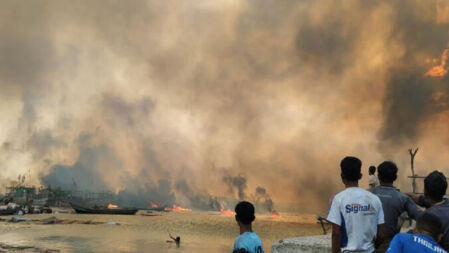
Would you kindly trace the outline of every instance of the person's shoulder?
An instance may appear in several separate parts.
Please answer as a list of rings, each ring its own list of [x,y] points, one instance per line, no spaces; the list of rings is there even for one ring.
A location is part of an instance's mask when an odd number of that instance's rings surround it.
[[[347,189],[345,189],[335,194],[332,198],[331,202],[342,200],[340,199],[342,198],[348,194],[348,193]]]
[[[393,239],[394,240],[402,242],[408,241],[412,240],[413,236],[413,234],[407,233],[399,233],[395,235]]]

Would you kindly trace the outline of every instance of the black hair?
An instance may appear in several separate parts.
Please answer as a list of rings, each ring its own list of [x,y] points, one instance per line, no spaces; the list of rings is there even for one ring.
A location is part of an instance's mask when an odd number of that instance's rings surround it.
[[[432,172],[424,179],[424,188],[426,193],[432,200],[437,201],[441,201],[443,198],[446,192],[447,188],[447,182],[446,178],[444,174],[436,170]]]
[[[343,159],[340,164],[342,176],[347,180],[350,181],[358,181],[361,177],[361,167],[362,163],[359,158],[347,156]]]
[[[237,221],[240,221],[241,223],[249,225],[250,224],[255,220],[255,209],[253,205],[249,202],[245,201],[241,201],[236,205],[235,210],[236,216],[235,216]]]
[[[376,170],[376,167],[374,166],[370,166],[369,169],[369,174],[371,175],[375,174]]]
[[[398,169],[395,163],[390,161],[383,161],[378,167],[378,177],[380,181],[387,183],[392,183],[397,179],[397,175]]]
[[[441,232],[442,223],[440,219],[435,215],[428,212],[424,212],[421,216],[419,216],[416,222],[416,227],[418,230],[418,232],[423,231],[430,233],[434,238],[436,240],[438,240],[438,237]]]

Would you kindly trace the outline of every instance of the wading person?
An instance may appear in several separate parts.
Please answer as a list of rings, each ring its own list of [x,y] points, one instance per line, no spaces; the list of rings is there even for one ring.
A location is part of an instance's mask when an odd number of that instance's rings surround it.
[[[442,224],[441,231],[443,235],[442,239],[440,243],[443,248],[447,251],[449,251],[449,200],[445,199],[444,198],[448,186],[446,178],[444,174],[437,171],[432,171],[424,180],[424,196],[411,195],[418,205],[425,206],[429,208],[424,212],[430,213],[438,217]]]
[[[413,234],[405,233],[398,234],[393,238],[387,251],[387,253],[407,253],[411,252],[416,253],[447,253],[437,242],[442,238],[441,229],[441,223],[440,219],[436,216],[429,213],[425,213],[419,217],[416,224],[416,227]]]
[[[368,191],[358,187],[358,181],[362,178],[361,169],[361,161],[355,157],[346,157],[340,162],[341,172],[341,177],[346,189],[335,195],[331,203],[327,220],[332,223],[332,253],[347,252],[375,252],[375,246],[374,241],[380,245],[383,235],[384,216],[380,199],[375,195]]]
[[[384,240],[377,250],[379,252],[385,252],[390,242],[396,234],[400,232],[400,227],[398,227],[398,219],[403,212],[407,212],[408,216],[413,219],[416,219],[421,212],[410,197],[400,192],[393,186],[393,182],[397,179],[397,175],[398,169],[395,163],[389,161],[385,161],[378,166],[378,176],[380,181],[380,185],[371,190],[369,190],[381,199],[384,215],[385,224],[384,235]]]
[[[378,176],[377,178],[375,174],[376,170],[376,167],[374,166],[370,166],[369,169],[369,189],[373,189],[374,187],[379,186],[379,181]]]
[[[237,204],[235,208],[235,218],[240,229],[240,234],[235,240],[234,244],[233,253],[264,253],[263,245],[258,236],[252,230],[252,223],[255,219],[255,211],[254,206],[250,203],[246,201],[242,201]]]
[[[171,235],[171,233],[169,233],[169,236],[173,241],[168,240],[167,242],[170,243],[174,243],[172,242],[176,243],[176,245],[179,249],[181,239],[180,236],[177,236],[176,238]]]

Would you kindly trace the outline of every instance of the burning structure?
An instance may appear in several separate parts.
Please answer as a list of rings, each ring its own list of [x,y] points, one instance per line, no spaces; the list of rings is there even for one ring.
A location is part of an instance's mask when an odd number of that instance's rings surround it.
[[[63,0],[31,3],[20,1],[2,1],[0,11],[0,151],[1,180],[7,181],[30,168],[34,184],[50,185],[72,191],[111,192],[126,206],[128,201],[145,207],[151,202],[164,206],[178,204],[192,208],[220,210],[216,199],[242,198],[240,189],[229,190],[229,183],[245,184],[248,190],[263,186],[270,194],[271,199],[307,211],[326,209],[328,197],[340,188],[339,178],[335,166],[342,157],[351,153],[363,158],[364,164],[375,164],[384,159],[394,160],[400,168],[409,164],[402,151],[417,141],[424,151],[417,167],[442,167],[449,163],[449,156],[436,155],[448,148],[449,84],[447,57],[449,17],[446,0],[400,0],[363,3],[357,0],[277,1],[202,0],[181,4],[171,1],[156,0],[127,2],[121,1],[100,1],[78,2]],[[223,181],[229,175],[246,175],[247,181]]]

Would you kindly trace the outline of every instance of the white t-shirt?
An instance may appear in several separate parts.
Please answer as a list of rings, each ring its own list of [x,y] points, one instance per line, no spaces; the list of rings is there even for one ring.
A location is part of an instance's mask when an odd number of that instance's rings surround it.
[[[380,199],[375,195],[370,192],[358,187],[350,187],[335,195],[332,201],[327,220],[341,227],[342,231],[342,239],[341,246],[342,252],[350,252],[354,251],[361,252],[374,252],[374,245],[373,241],[377,234],[377,225],[384,224],[384,215]]]
[[[369,184],[370,186],[373,185],[373,187],[379,186],[380,184],[378,178],[374,175],[369,175]]]

